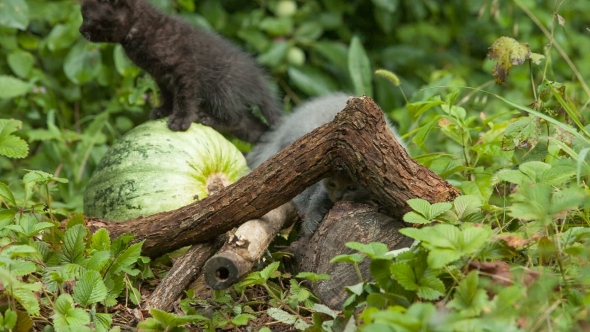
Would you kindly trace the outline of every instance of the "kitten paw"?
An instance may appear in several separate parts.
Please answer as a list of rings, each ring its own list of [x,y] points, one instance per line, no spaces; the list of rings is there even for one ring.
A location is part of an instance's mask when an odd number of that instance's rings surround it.
[[[305,216],[305,218],[302,223],[302,228],[301,228],[303,232],[306,236],[310,236],[313,235],[318,228],[320,223],[322,222],[325,215],[322,214],[317,212],[312,212]]]
[[[179,117],[172,115],[171,115],[168,122],[168,127],[173,131],[185,131],[189,128],[192,123],[191,119]]]
[[[150,113],[150,119],[159,119],[168,116],[171,112],[170,110],[166,109],[163,107],[159,107],[152,109],[152,111]]]

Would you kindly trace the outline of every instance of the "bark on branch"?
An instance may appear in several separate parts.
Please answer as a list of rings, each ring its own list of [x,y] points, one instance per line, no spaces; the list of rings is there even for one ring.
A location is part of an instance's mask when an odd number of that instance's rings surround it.
[[[304,136],[238,181],[222,190],[217,194],[176,210],[118,223],[92,218],[88,219],[91,229],[107,228],[114,237],[127,233],[136,233],[135,241],[146,240],[143,247],[143,254],[152,257],[156,257],[184,246],[208,240],[249,220],[259,218],[271,210],[287,202],[306,188],[334,171],[343,169],[374,193],[391,216],[399,218],[410,209],[404,201],[411,198],[423,198],[432,203],[453,200],[460,192],[426,168],[416,163],[396,141],[387,127],[381,110],[369,97],[351,98],[343,111],[339,113],[333,121]]]

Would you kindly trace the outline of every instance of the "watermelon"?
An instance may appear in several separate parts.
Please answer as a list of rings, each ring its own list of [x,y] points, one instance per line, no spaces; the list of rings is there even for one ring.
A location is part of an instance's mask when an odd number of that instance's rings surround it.
[[[249,171],[243,154],[231,143],[212,128],[194,122],[186,132],[173,132],[167,128],[167,119],[160,119],[144,123],[131,130],[110,147],[99,163],[97,169],[93,174],[84,192],[84,212],[87,216],[120,222],[130,219],[176,209],[207,196],[207,179],[211,176],[225,175],[229,182],[234,182]]]

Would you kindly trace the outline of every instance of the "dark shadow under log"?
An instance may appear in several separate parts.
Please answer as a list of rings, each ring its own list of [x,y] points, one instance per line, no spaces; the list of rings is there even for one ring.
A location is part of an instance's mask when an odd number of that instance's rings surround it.
[[[217,194],[176,210],[130,220],[124,223],[116,223],[94,218],[87,218],[90,229],[107,228],[113,238],[126,233],[136,233],[135,241],[145,240],[142,255],[156,257],[188,245],[205,241],[236,227],[248,220],[259,218],[271,210],[289,201],[295,196],[333,171],[344,169],[377,196],[383,207],[391,216],[399,218],[409,211],[406,200],[412,198],[423,198],[432,203],[453,200],[460,192],[426,168],[416,163],[396,141],[387,127],[381,110],[369,97],[351,98],[344,110],[337,115],[333,121],[304,136],[237,182],[223,189]]]

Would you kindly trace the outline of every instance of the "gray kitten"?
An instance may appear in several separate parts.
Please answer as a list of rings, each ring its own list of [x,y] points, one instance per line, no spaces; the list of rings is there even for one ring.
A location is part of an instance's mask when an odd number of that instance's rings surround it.
[[[333,120],[336,114],[345,108],[349,97],[343,93],[332,94],[312,99],[295,108],[292,114],[285,117],[282,123],[274,130],[265,134],[251,152],[246,157],[250,168],[254,169],[299,138],[324,124]],[[372,201],[372,194],[365,188],[357,183],[345,173],[337,173],[311,186],[297,196],[292,201],[300,215],[304,216],[302,228],[305,235],[312,235],[317,229],[319,224],[335,202],[345,200],[368,203]],[[406,149],[403,142],[392,125],[387,121],[389,127],[398,142]]]

